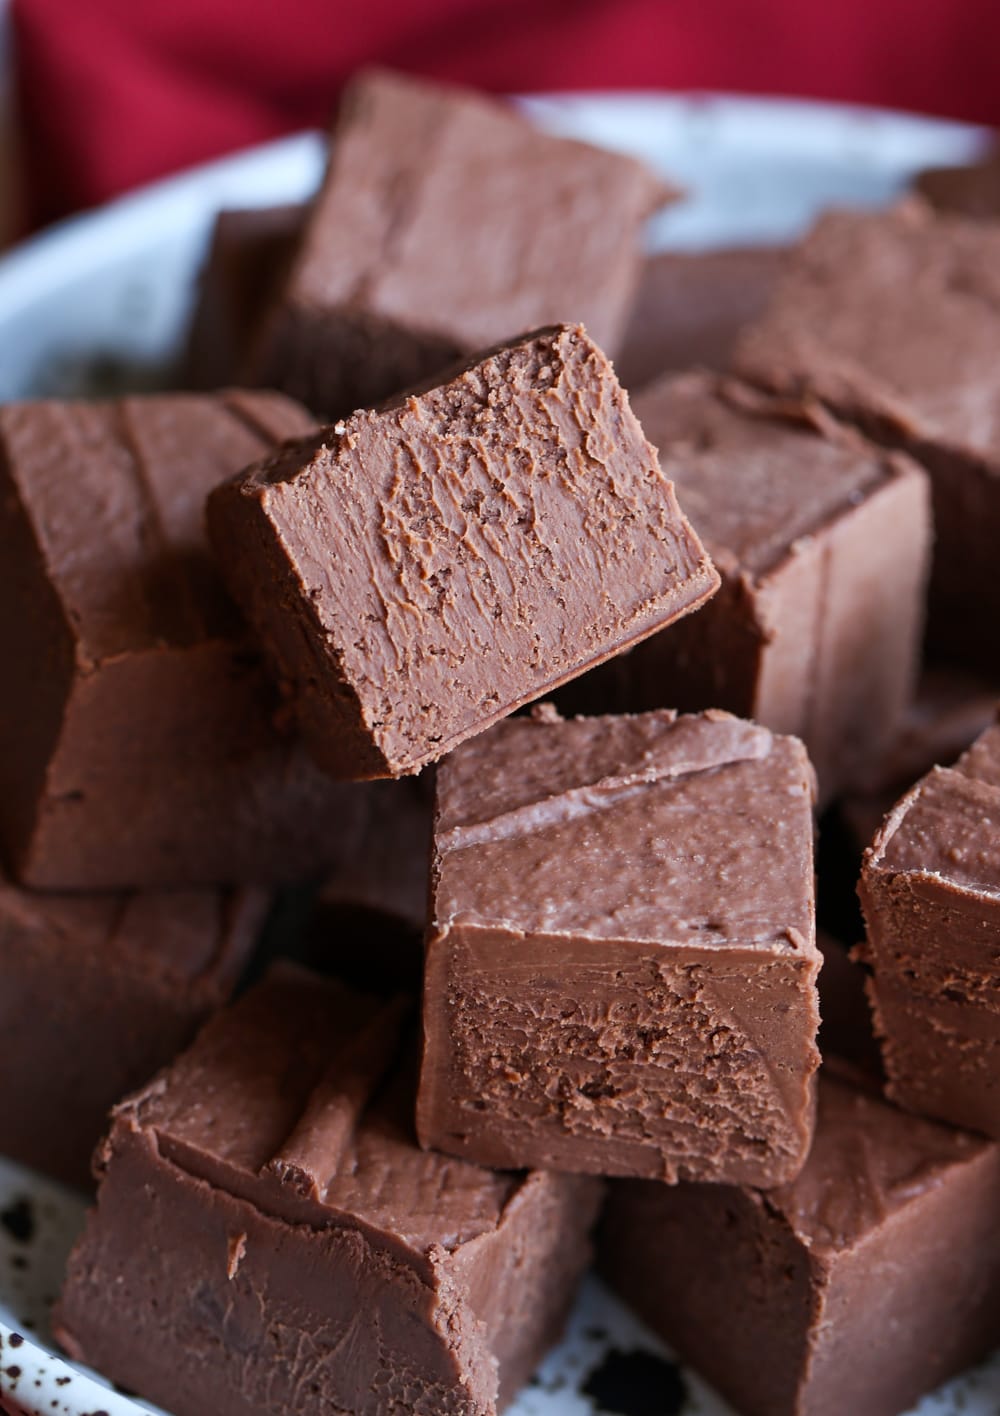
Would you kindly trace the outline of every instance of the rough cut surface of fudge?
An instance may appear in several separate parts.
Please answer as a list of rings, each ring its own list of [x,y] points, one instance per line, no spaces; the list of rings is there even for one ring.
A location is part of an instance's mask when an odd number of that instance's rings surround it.
[[[75,1356],[179,1416],[254,1416],[263,1410],[350,1416],[490,1416],[513,1395],[560,1330],[590,1251],[588,1236],[601,1190],[593,1180],[539,1173],[501,1174],[420,1150],[412,1137],[413,1068],[401,1002],[374,1000],[285,964],[205,1027],[192,1047],[145,1090],[118,1107],[101,1158],[99,1201],[72,1256],[56,1320],[60,1341]]]
[[[718,586],[718,576],[684,515],[605,357],[581,328],[563,326],[537,332],[483,356],[442,383],[371,412],[360,412],[266,461],[214,493],[208,502],[209,533],[231,590],[275,658],[297,702],[300,722],[317,760],[335,776],[361,778],[413,773],[517,708],[701,605]]]
[[[281,395],[230,391],[217,397],[178,394],[130,398],[108,403],[11,403],[0,409],[0,660],[6,666],[0,704],[0,843],[21,882],[44,889],[100,889],[309,879],[334,863],[352,811],[351,793],[319,772],[290,728],[278,726],[279,695],[211,563],[203,527],[204,499],[211,488],[289,437],[314,426],[304,411]]]
[[[1000,329],[1000,226],[936,215],[922,203],[912,201],[885,213],[828,213],[792,256],[765,315],[740,338],[733,362],[738,372],[776,392],[816,398],[881,442],[911,452],[929,471],[933,488],[935,539],[929,608],[929,643],[937,655],[980,671],[995,672],[1000,648],[1000,578],[996,574],[996,548],[1000,540]]]
[[[950,768],[934,768],[892,809],[865,856],[859,891],[867,926],[867,942],[861,955],[873,973],[869,984],[891,1097],[907,1108],[1000,1138],[1000,725],[994,725]]]
[[[95,895],[46,895],[21,891],[0,877],[0,1036],[3,1040],[1,1152],[69,1184],[88,1184],[91,1154],[105,1130],[109,1111],[120,1098],[146,1081],[188,1043],[202,1020],[226,1001],[250,954],[268,901],[259,892],[209,890]]]
[[[276,291],[301,233],[307,209],[304,205],[287,205],[278,207],[221,211],[216,218],[200,277],[188,343],[186,369],[190,387],[214,391],[237,383],[248,355],[251,339],[265,307]]]
[[[813,773],[800,743],[723,714],[562,719],[546,704],[530,718],[511,719],[457,750],[439,769],[431,902],[425,957],[422,1066],[416,1125],[423,1144],[498,1166],[539,1165],[565,1171],[773,1184],[798,1172],[812,1137],[817,1011],[812,839]]]
[[[700,366],[724,372],[728,367],[738,333],[764,311],[788,255],[785,247],[746,247],[695,252],[661,252],[646,258],[615,367],[624,386],[634,391],[667,372],[687,370]]]
[[[917,690],[885,755],[838,806],[841,815],[859,854],[871,843],[885,815],[911,786],[934,766],[950,766],[1000,714],[1000,672],[991,682],[949,667],[927,667],[920,677]]]
[[[817,772],[821,800],[827,800],[853,781],[866,778],[891,738],[913,691],[920,650],[930,535],[930,499],[926,475],[910,458],[878,450],[814,405],[767,397],[725,377],[698,373],[660,380],[636,396],[635,412],[722,578],[722,589],[697,617],[658,635],[563,691],[565,707],[639,711],[666,706],[689,710],[719,707],[803,738]]]
[[[614,1181],[599,1240],[599,1265],[616,1292],[744,1416],[895,1416],[939,1384],[987,1354],[1000,1338],[1000,1148],[975,1136],[900,1112],[851,1077],[824,1069],[819,1078],[816,1136],[808,1160],[796,1181],[769,1191],[714,1185],[663,1186],[641,1181]]]
[[[584,323],[597,342],[614,352],[624,327],[641,261],[640,232],[645,218],[671,194],[653,173],[632,158],[541,132],[511,108],[483,96],[375,70],[357,79],[346,92],[332,137],[329,167],[280,294],[262,322],[249,368],[255,381],[284,388],[319,413],[335,418],[371,405],[442,370],[459,358],[552,322]]]
[[[957,166],[928,169],[918,175],[914,183],[915,190],[937,210],[971,218],[993,220],[1000,216],[1000,150],[994,149],[979,161]]]

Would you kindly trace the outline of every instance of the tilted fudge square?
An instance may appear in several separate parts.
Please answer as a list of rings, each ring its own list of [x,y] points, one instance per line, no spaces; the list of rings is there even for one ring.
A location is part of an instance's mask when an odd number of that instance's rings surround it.
[[[771,1191],[716,1185],[661,1186],[643,1180],[613,1183],[598,1244],[601,1271],[618,1293],[744,1416],[896,1416],[924,1393],[987,1354],[1000,1338],[1000,1147],[975,1136],[900,1112],[858,1082],[823,1069],[819,1079],[816,1136],[799,1178]]]
[[[208,502],[210,536],[230,588],[276,659],[298,702],[300,723],[318,761],[336,776],[362,778],[412,773],[523,704],[696,608],[716,590],[719,578],[684,515],[604,355],[579,327],[544,329],[485,355],[442,383],[371,412],[361,412],[265,462],[216,492]]]
[[[548,704],[532,718],[511,719],[460,749],[439,768],[431,905],[425,956],[424,1047],[416,1124],[422,1143],[490,1165],[535,1165],[576,1172],[772,1184],[798,1172],[812,1134],[819,955],[815,942],[812,840],[812,772],[801,743],[720,713],[561,720]]]
[[[267,895],[253,891],[188,890],[110,894],[51,895],[21,891],[0,877],[0,1035],[3,1039],[1,1153],[73,1185],[88,1184],[91,1154],[105,1130],[109,1111],[125,1094],[144,1083],[190,1041],[200,1023],[227,1000],[249,956],[267,905]]]
[[[48,890],[305,880],[335,863],[352,808],[350,793],[324,779],[290,729],[278,730],[278,696],[211,563],[202,525],[207,491],[290,436],[313,427],[304,411],[280,395],[231,392],[215,397],[176,394],[131,398],[109,403],[49,402],[10,404],[0,409],[0,661],[5,666],[0,705],[0,841],[19,880]]]
[[[303,229],[307,208],[299,204],[268,208],[221,211],[216,218],[201,274],[187,347],[186,370],[191,388],[218,390],[239,381],[253,334],[268,301],[273,297]]]
[[[540,132],[509,107],[472,93],[376,70],[358,78],[345,95],[332,139],[328,170],[282,290],[261,325],[249,368],[257,382],[284,388],[316,411],[334,417],[372,405],[478,350],[552,322],[580,322],[613,353],[623,330],[641,259],[640,232],[644,219],[671,194],[654,174],[632,158]]]
[[[696,619],[661,633],[565,692],[567,708],[596,697],[598,708],[637,711],[666,706],[687,710],[720,707],[803,739],[818,776],[821,802],[873,771],[914,689],[919,657],[930,537],[930,497],[925,473],[905,456],[882,452],[815,406],[767,397],[724,377],[696,374],[661,380],[635,397],[635,411],[723,579],[721,591]]]
[[[614,360],[622,384],[632,392],[667,372],[687,370],[701,366],[721,371],[727,369],[738,333],[765,310],[788,255],[784,247],[746,247],[693,252],[664,251],[646,258],[619,353]]]
[[[929,610],[929,642],[938,655],[982,671],[994,673],[1000,649],[1000,578],[996,573],[996,550],[1000,537],[1000,322],[1000,226],[935,215],[921,203],[914,201],[884,213],[829,213],[793,254],[766,314],[739,339],[734,363],[739,372],[777,392],[815,397],[883,443],[910,451],[930,472],[933,488],[935,539]]]
[[[867,942],[861,955],[872,971],[869,987],[892,1097],[906,1108],[1000,1137],[1000,725],[991,726],[952,768],[933,769],[892,809],[865,856],[859,891],[867,925]]]
[[[102,1156],[98,1203],[72,1256],[56,1320],[59,1339],[73,1355],[179,1416],[255,1416],[262,1411],[351,1416],[490,1416],[513,1395],[559,1332],[590,1252],[588,1236],[602,1190],[594,1180],[540,1173],[501,1174],[420,1150],[412,1136],[413,1072],[400,1001],[379,1002],[285,964],[205,1027],[193,1046],[144,1091],[118,1107]]]

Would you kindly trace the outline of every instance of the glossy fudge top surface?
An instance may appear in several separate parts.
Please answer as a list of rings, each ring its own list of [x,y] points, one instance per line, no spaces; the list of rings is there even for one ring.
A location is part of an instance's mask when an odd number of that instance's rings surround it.
[[[812,392],[847,414],[866,416],[903,435],[934,440],[991,459],[1000,458],[1000,363],[995,356],[1000,336],[1000,227],[936,214],[915,199],[889,211],[876,213],[834,212],[824,216],[792,256],[766,313],[739,340],[734,364],[740,373],[783,391]]]
[[[986,892],[1000,898],[1000,724],[987,729],[952,768],[934,768],[894,808],[879,831],[868,857],[870,865],[893,872],[915,873],[938,878],[966,890]]]
[[[815,954],[812,837],[813,772],[800,742],[719,712],[679,717],[668,711],[621,717],[562,719],[546,704],[529,718],[509,719],[457,750],[439,767],[434,927],[467,926],[656,943],[692,949],[750,948],[810,957]]]
[[[448,334],[463,348],[475,349],[548,322],[584,322],[600,344],[616,341],[629,290],[620,268],[638,258],[638,225],[669,194],[664,184],[635,159],[541,132],[512,109],[478,95],[380,71],[370,71],[348,89],[333,136],[329,169],[289,276],[286,297],[301,305],[357,307],[418,331]]]
[[[681,504],[722,566],[728,557],[753,576],[763,576],[786,557],[798,539],[814,534],[909,466],[901,458],[882,453],[814,404],[764,395],[732,379],[705,374],[688,374],[661,380],[641,392],[634,401],[635,412],[650,440],[658,447],[662,469],[675,483]]]
[[[424,1256],[436,1247],[450,1251],[496,1227],[523,1178],[418,1149],[413,1130],[416,1060],[402,1003],[371,998],[286,964],[274,968],[264,982],[209,1022],[192,1045],[146,1089],[117,1110],[118,1122],[153,1132],[160,1151],[181,1168],[257,1205],[263,1211],[319,1227],[344,1224],[377,1232],[396,1249]]]
[[[29,525],[33,541],[76,640],[78,660],[94,663],[135,650],[196,643],[230,631],[235,617],[210,561],[203,529],[204,504],[208,491],[272,449],[277,441],[303,433],[315,425],[302,408],[279,394],[230,391],[217,395],[164,394],[102,403],[42,401],[0,407],[0,438],[6,474]]]
[[[860,1082],[846,1070],[842,1076],[826,1067],[819,1073],[817,1121],[813,1144],[803,1169],[794,1181],[766,1192],[765,1203],[783,1215],[795,1233],[817,1257],[842,1253],[891,1221],[893,1215],[938,1188],[949,1170],[981,1156],[992,1144],[977,1136],[902,1111],[882,1100],[872,1083]]]

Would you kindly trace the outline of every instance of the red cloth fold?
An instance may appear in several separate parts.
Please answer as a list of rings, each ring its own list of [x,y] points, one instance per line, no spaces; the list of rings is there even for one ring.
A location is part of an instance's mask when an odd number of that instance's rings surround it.
[[[1000,9],[995,0],[845,0],[825,6],[796,0],[407,0],[370,0],[346,5],[314,0],[12,0],[17,86],[31,219],[37,223],[107,199],[135,185],[199,161],[299,128],[326,124],[344,79],[367,61],[501,91],[620,88],[705,88],[818,97],[895,106],[985,122],[1000,123],[996,57],[1000,50]]]

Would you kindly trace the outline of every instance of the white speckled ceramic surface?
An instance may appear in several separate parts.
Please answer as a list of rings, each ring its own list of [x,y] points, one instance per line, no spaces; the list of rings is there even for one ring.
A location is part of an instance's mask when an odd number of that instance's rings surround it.
[[[306,134],[213,164],[52,230],[0,261],[0,399],[155,387],[167,377],[186,325],[193,282],[214,211],[224,206],[267,205],[304,198],[315,187],[322,166],[322,144]],[[651,234],[654,245],[680,248],[787,240],[799,233],[819,209],[830,204],[877,206],[893,198],[920,167],[968,160],[983,144],[985,135],[967,127],[892,114],[799,103],[752,101],[710,96],[611,95],[524,100],[539,122],[558,131],[637,153],[689,190],[689,200],[663,214]],[[69,1247],[83,1219],[85,1200],[0,1159],[0,1410],[25,1416],[133,1416],[150,1408],[54,1356],[47,1316]],[[727,1409],[696,1378],[671,1362],[667,1353],[597,1282],[587,1283],[565,1340],[509,1412],[513,1416],[723,1416]],[[1000,1408],[1000,1358],[922,1402],[919,1416],[995,1416]]]

